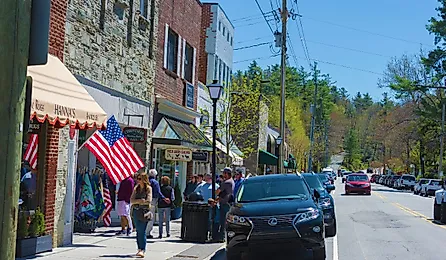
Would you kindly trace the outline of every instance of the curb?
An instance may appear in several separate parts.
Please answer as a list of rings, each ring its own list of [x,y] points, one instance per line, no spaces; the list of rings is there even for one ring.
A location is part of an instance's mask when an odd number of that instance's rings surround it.
[[[226,244],[223,245],[217,249],[214,253],[203,259],[204,260],[210,260],[214,258],[214,257],[219,255],[222,254],[223,250],[222,252],[222,248],[224,250],[226,248]]]

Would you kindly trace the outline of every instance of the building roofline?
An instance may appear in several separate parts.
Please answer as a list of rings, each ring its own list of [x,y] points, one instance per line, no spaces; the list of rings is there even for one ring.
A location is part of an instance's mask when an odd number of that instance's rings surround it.
[[[223,13],[231,25],[233,30],[235,30],[235,27],[232,22],[229,18],[229,17],[226,13],[225,11],[219,3],[213,2],[204,2],[201,4],[206,5],[216,5],[218,6],[220,10],[222,10]]]

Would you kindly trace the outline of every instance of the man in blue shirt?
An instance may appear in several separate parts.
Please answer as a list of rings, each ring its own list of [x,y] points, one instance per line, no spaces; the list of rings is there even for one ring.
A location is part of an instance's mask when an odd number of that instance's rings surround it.
[[[170,203],[170,199],[165,197],[161,192],[159,183],[155,178],[158,174],[156,170],[155,169],[151,169],[148,174],[149,178],[149,180],[152,190],[152,199],[150,211],[152,212],[152,216],[154,216],[155,216],[156,208],[158,204],[158,200],[161,199],[168,203]],[[148,223],[146,231],[147,237],[148,238],[153,238],[153,235],[151,235],[151,232],[153,228],[154,224],[155,218],[153,217]]]
[[[203,201],[207,202],[208,200],[212,198],[212,177],[210,174],[206,174],[204,177],[204,182],[199,185],[195,190],[194,192],[200,194],[202,197],[203,195]],[[220,187],[218,186],[220,185],[216,184],[216,190]]]

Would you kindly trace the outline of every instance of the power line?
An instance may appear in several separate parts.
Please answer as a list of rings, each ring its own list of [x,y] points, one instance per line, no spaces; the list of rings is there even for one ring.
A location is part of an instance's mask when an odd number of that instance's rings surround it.
[[[384,76],[384,74],[376,72],[369,70],[353,67],[341,64],[334,63],[322,60],[314,59],[310,59],[319,63],[321,63],[335,66],[342,67],[348,69],[360,71],[369,73],[381,76]],[[302,57],[301,57],[297,57],[301,59],[307,59]]]
[[[309,40],[307,41],[309,42],[326,46],[342,49],[356,52],[368,54],[383,57],[388,58],[392,58],[391,56],[387,56],[382,54],[371,52],[366,51],[362,50],[345,47],[340,46],[336,45],[319,42],[315,41]]]
[[[262,15],[260,15],[256,14],[256,15],[247,16],[238,18],[237,19],[233,19],[232,22],[235,22],[247,19],[256,18],[256,17],[258,18],[262,18]],[[271,11],[269,12],[264,13],[267,14],[271,12],[273,11]]]
[[[303,35],[303,28],[299,27],[303,24],[299,24],[295,18],[292,19],[295,21],[296,26],[299,36],[299,38],[301,42],[304,54],[310,67],[311,67],[310,56],[308,50],[308,49],[306,46],[306,41]],[[291,1],[292,6],[294,9],[294,1]],[[297,5],[297,2],[296,3]]]
[[[247,46],[239,47],[238,48],[234,48],[234,51],[246,49],[251,48],[257,47],[269,44],[272,44],[272,42],[262,42],[264,43],[260,43]]]
[[[260,57],[247,59],[238,61],[235,61],[233,62],[234,64],[239,63],[250,61],[257,60],[262,60],[269,59],[275,57],[280,56],[280,54],[275,54],[273,55]]]
[[[262,9],[258,1],[259,0],[255,0],[256,3],[259,9],[262,14],[263,18],[264,16],[265,21],[273,34],[274,34],[274,32],[265,15],[265,14]]]
[[[247,40],[235,42],[235,44],[237,44],[249,42],[260,40],[264,39],[271,38],[271,35],[269,35],[267,36],[254,38],[254,39]]]
[[[419,45],[419,44],[426,45],[434,47],[433,45],[429,44],[425,44],[418,42],[413,41],[392,36],[390,36],[378,33],[365,30],[348,26],[335,23],[328,21],[321,20],[314,18],[309,17],[300,15],[302,18],[311,20],[323,23],[328,24],[335,26],[365,33],[382,37],[391,39]]]
[[[296,67],[298,66],[298,62],[296,56],[292,42],[288,33],[287,32],[288,43],[290,47],[291,53],[296,66]]]

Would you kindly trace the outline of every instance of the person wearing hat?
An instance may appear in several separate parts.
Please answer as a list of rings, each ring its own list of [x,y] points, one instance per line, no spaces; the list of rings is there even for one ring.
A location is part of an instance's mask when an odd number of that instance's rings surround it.
[[[235,184],[232,178],[232,169],[228,167],[225,167],[222,174],[223,178],[220,188],[216,191],[216,195],[218,195],[218,200],[220,205],[219,224],[219,232],[220,236],[219,240],[222,241],[224,240],[226,228],[226,221],[224,221],[228,212],[230,208],[230,204],[233,198],[233,193]]]
[[[234,189],[233,194],[235,198],[236,196],[236,195],[244,180],[244,176],[245,177],[242,169],[238,168],[235,173],[234,180]]]

